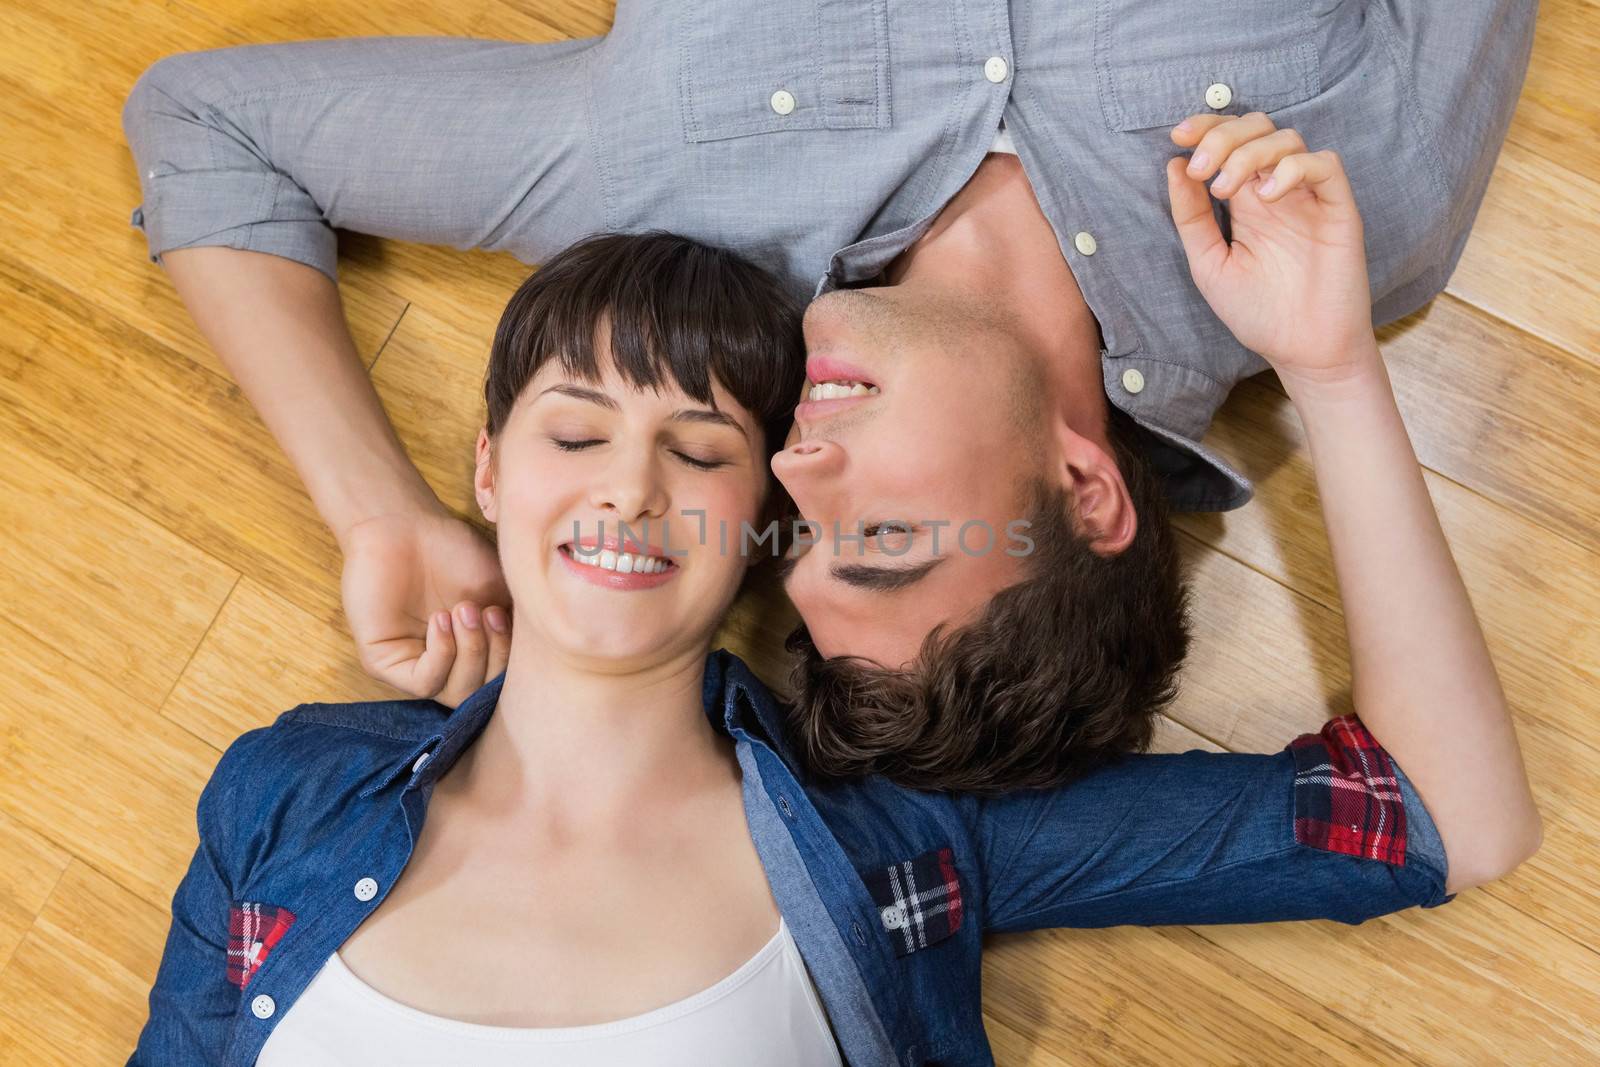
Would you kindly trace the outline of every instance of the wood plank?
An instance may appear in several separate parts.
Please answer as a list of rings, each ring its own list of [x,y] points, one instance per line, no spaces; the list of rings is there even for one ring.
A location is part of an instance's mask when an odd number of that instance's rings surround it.
[[[1439,910],[1414,909],[1352,927],[1327,922],[1198,928],[1198,935],[1245,958],[1319,1004],[1334,1005],[1405,1052],[1425,1063],[1587,1063],[1600,1058],[1600,1034],[1594,1029],[1594,1005],[1600,1001],[1600,957],[1487,894],[1469,891]]]
[[[984,968],[985,1013],[1048,1049],[1072,1049],[1080,1062],[1111,1065],[1146,1064],[1304,1063],[1387,1064],[1405,1060],[1398,1050],[1346,1014],[1300,994],[1232,952],[1220,952],[1189,929],[1126,927],[1106,930],[1051,930],[1019,935],[994,935],[986,940]]]
[[[24,772],[0,775],[0,812],[89,864],[152,905],[166,906],[196,846],[195,804],[219,757],[218,751],[140,705],[85,668],[79,667],[8,620],[0,620],[0,658],[8,667],[8,699],[0,705],[0,764]]]
[[[335,625],[341,617],[338,551],[289,464],[238,389],[223,377],[174,356],[168,349],[56,283],[0,255],[0,290],[7,291],[9,329],[0,341],[0,439],[26,441],[37,453],[129,506],[235,571],[247,574],[318,617]]]
[[[7,106],[0,114],[0,136],[10,148],[0,160],[9,195],[0,202],[0,250],[29,265],[203,366],[222,372],[222,367],[197,330],[163,271],[149,260],[145,239],[128,221],[141,199],[137,175],[121,129],[121,106],[138,75],[161,55],[180,50],[244,43],[240,35],[173,20],[161,6],[129,0],[112,0],[94,8],[42,5],[27,11],[12,6],[0,19],[1,25],[27,46],[10,50],[0,81],[6,90]],[[357,271],[341,288],[356,347],[370,363],[405,304],[370,271]]]
[[[1583,174],[1600,174],[1600,6],[1592,0],[1542,0],[1539,9],[1532,59],[1508,138],[1554,163]]]
[[[1426,477],[1443,527],[1474,604],[1505,686],[1517,696],[1520,710],[1600,750],[1600,719],[1594,715],[1594,685],[1600,678],[1600,557],[1445,479],[1430,474]],[[1337,607],[1337,589],[1310,464],[1297,414],[1287,399],[1253,379],[1237,387],[1211,437],[1226,454],[1242,458],[1242,466],[1256,479],[1258,496],[1250,506],[1219,516],[1183,516],[1179,528],[1322,604]],[[1333,645],[1342,660],[1343,640]]]
[[[315,617],[246,578],[234,590],[162,708],[161,715],[221,751],[243,732],[272,723],[282,712],[306,702],[335,702],[406,698],[401,693],[367,676],[361,667],[352,638],[345,629]]]
[[[68,853],[50,842],[45,836],[18,823],[4,813],[0,813],[0,970],[4,969],[17,946],[34,922],[71,859]]]
[[[147,1015],[147,1000],[170,923],[170,911],[141,899],[82,862],[74,859],[12,961],[0,975],[0,1004],[27,1005],[27,1027],[55,1046],[76,1050],[76,1063],[120,1063],[128,1059]]]
[[[1594,241],[1595,221],[1600,218],[1600,181],[1511,142],[1504,147],[1469,240],[1446,291],[1592,363],[1600,363],[1600,320],[1592,310],[1600,304],[1600,242]]]
[[[0,556],[0,613],[23,621],[36,637],[94,671],[143,704],[158,705],[170,689],[238,577],[237,573],[61,467],[40,457],[23,442],[12,439],[8,463],[0,467],[0,529],[5,529],[5,553]]]
[[[1595,457],[1600,456],[1600,367],[1509,325],[1446,293],[1424,310],[1380,332],[1385,361],[1415,449],[1423,465],[1482,494],[1593,552],[1600,551],[1600,482],[1591,475]]]
[[[24,1005],[17,1015],[0,1004],[0,1064],[23,1064],[29,1067],[81,1067],[81,1059],[54,1045],[25,1022],[22,1016],[27,1011]]]

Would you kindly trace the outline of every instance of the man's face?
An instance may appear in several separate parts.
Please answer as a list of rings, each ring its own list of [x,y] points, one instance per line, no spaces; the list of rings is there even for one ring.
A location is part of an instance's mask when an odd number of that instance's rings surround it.
[[[887,667],[901,667],[914,658],[926,633],[941,621],[958,625],[974,618],[993,595],[1022,577],[1025,544],[1009,526],[1028,514],[1024,486],[1047,465],[1042,374],[988,306],[907,295],[905,286],[833,291],[811,304],[804,319],[809,380],[785,449],[773,457],[773,471],[793,497],[803,518],[816,524],[817,543],[791,564],[784,584],[822,656],[858,655]],[[829,397],[828,382],[860,383],[851,396]],[[877,529],[863,544],[852,535]]]

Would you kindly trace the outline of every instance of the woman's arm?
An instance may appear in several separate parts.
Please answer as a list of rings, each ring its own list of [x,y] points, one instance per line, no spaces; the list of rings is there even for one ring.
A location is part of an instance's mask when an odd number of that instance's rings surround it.
[[[1537,850],[1542,831],[1506,702],[1475,615],[1437,519],[1372,333],[1360,218],[1339,158],[1330,152],[1309,153],[1292,130],[1275,130],[1266,115],[1195,117],[1173,134],[1175,142],[1196,147],[1191,161],[1173,160],[1167,172],[1173,213],[1197,286],[1237,337],[1273,365],[1305,424],[1349,634],[1356,711],[1367,727],[1406,772],[1432,815],[1448,856],[1450,893],[1505,875]],[[1203,180],[1221,172],[1210,193],[1230,199],[1232,243],[1222,239]]]
[[[225,823],[217,818],[221,776],[215,772],[197,803],[199,843],[187,872],[172,897],[172,924],[148,1001],[149,1015],[127,1067],[168,1067],[172,1065],[212,1065],[224,1062],[223,1053],[240,1004],[241,989],[229,981],[230,912],[234,903],[220,834]]]

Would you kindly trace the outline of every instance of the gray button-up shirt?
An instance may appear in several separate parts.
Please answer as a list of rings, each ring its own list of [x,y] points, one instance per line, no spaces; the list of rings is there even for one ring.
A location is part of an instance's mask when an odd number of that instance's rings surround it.
[[[1408,314],[1441,290],[1462,249],[1515,103],[1532,41],[1533,0],[1238,0],[1203,6],[1181,0],[794,0],[772,3],[621,0],[608,36],[542,45],[436,38],[380,38],[249,47],[172,57],[146,72],[123,115],[143,182],[142,224],[154,256],[183,245],[214,244],[279,253],[334,273],[333,226],[406,239],[506,250],[536,263],[587,232],[664,228],[736,249],[777,272],[802,296],[869,281],[923,232],[988,152],[1002,117],[1064,255],[1102,329],[1105,392],[1143,427],[1179,509],[1231,509],[1250,499],[1250,484],[1199,443],[1231,385],[1267,365],[1237,343],[1195,290],[1168,211],[1164,174],[1170,127],[1189,113],[1262,111],[1343,157],[1364,216],[1376,322]]]

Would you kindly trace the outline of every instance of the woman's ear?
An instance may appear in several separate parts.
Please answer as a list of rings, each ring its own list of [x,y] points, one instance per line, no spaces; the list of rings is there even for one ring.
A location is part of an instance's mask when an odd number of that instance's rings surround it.
[[[496,476],[494,442],[485,428],[481,428],[476,442],[475,469],[473,480],[476,500],[485,519],[491,523],[497,523]]]

